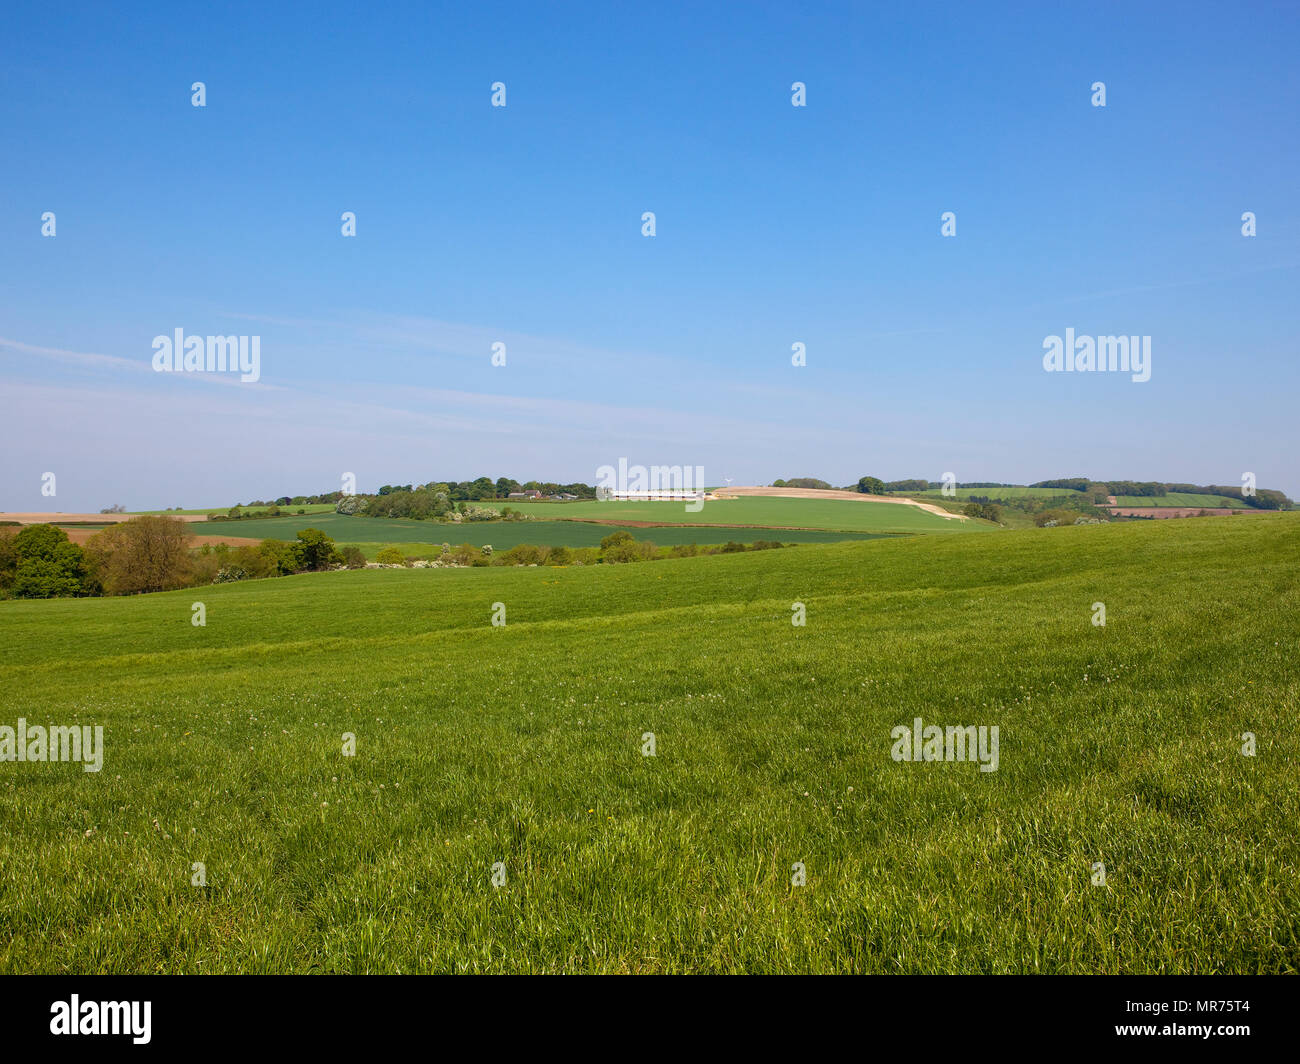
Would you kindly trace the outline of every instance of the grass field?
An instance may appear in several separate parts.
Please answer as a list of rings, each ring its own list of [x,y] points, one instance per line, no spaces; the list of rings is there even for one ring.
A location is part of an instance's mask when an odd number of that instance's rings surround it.
[[[670,524],[744,525],[886,533],[971,532],[973,523],[944,518],[909,505],[866,501],[768,497],[748,497],[706,501],[698,512],[687,512],[683,502],[612,502],[581,501],[564,503],[492,502],[481,505],[499,508],[507,506],[543,521],[564,520],[643,521]]]
[[[1116,504],[1125,507],[1190,507],[1247,509],[1246,504],[1239,499],[1223,496],[1200,493],[1185,493],[1171,492],[1163,496],[1154,497],[1146,496],[1116,496]]]
[[[469,543],[477,547],[487,543],[503,550],[518,544],[577,547],[594,546],[620,528],[586,522],[550,521],[445,523],[403,519],[355,517],[327,514],[314,517],[295,517],[223,522],[198,522],[190,526],[197,535],[224,535],[258,538],[293,539],[301,528],[319,528],[340,543],[361,545]],[[685,526],[625,529],[637,538],[661,545],[726,543],[729,539],[747,543],[762,539],[804,543],[826,543],[858,538],[875,539],[879,534],[802,530],[776,531],[763,528],[720,528]]]
[[[917,537],[618,566],[559,569],[382,570],[324,573],[128,598],[0,602],[6,723],[102,724],[107,752],[100,774],[73,764],[0,763],[0,972],[754,971],[1296,972],[1300,965],[1300,741],[1296,728],[1300,518],[1284,513],[1245,523],[1228,518],[1035,530],[996,536]],[[1001,765],[893,762],[890,729],[918,717],[941,725],[999,725]],[[1239,753],[1243,731],[1258,736],[1258,756]],[[191,603],[206,603],[207,627],[191,626]],[[341,756],[342,733],[357,735],[356,757]],[[791,625],[793,602],[806,604],[807,626]],[[657,757],[641,756],[644,732],[656,735]],[[191,886],[194,861],[206,865],[206,887]],[[495,602],[506,604],[507,625],[489,624]],[[1091,624],[1095,601],[1106,603],[1107,626]],[[805,864],[807,885],[790,885],[794,862]],[[494,863],[504,862],[506,885],[490,885]],[[1100,860],[1107,884],[1089,885]]]

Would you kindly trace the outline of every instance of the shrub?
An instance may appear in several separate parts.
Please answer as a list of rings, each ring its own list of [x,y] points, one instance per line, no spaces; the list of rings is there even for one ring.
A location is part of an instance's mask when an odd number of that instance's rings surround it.
[[[366,564],[366,560],[362,551],[356,545],[350,545],[342,548],[341,555],[344,564],[350,569],[354,570],[364,568]]]
[[[624,530],[620,530],[605,537],[601,540],[600,549],[604,551],[627,543],[634,542],[634,538],[631,533]]]
[[[603,540],[599,559],[605,564],[621,564],[653,559],[657,554],[657,549],[652,542],[635,540],[629,533],[621,532]],[[619,536],[626,537],[621,539],[615,538]]]
[[[542,564],[546,557],[546,548],[523,544],[513,547],[497,556],[494,560],[497,564],[508,565],[535,565]]]
[[[256,549],[264,560],[267,570],[266,575],[290,575],[299,569],[299,556],[295,544],[275,539],[265,539]]]
[[[399,547],[391,546],[380,550],[376,556],[376,561],[382,565],[405,565],[406,561],[405,556]]]

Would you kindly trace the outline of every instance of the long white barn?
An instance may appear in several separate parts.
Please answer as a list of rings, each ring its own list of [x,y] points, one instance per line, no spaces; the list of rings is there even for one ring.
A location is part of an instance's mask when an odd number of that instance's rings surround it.
[[[665,488],[656,490],[624,490],[608,489],[608,494],[602,496],[598,491],[598,497],[613,501],[686,501],[701,500],[713,497],[707,492],[703,490]]]

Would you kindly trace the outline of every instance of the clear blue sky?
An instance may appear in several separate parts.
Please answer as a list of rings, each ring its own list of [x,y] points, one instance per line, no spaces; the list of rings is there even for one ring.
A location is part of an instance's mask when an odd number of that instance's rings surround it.
[[[1295,4],[752,4],[44,5],[7,10],[0,51],[0,509],[203,506],[336,488],[347,470],[366,492],[383,483],[483,476],[591,481],[607,462],[702,465],[711,484],[810,475],[845,484],[865,475],[1025,482],[1060,475],[1239,483],[1243,471],[1298,496],[1296,386],[1300,379],[1299,15]],[[262,378],[256,385],[152,372],[152,338],[175,331],[261,336]],[[1044,373],[1042,339],[1066,332],[1152,336],[1153,378]],[[940,237],[941,212],[957,212],[957,237]],[[806,82],[808,107],[790,106],[791,82]],[[356,211],[358,236],[340,236],[342,211]],[[58,475],[57,500],[39,495],[45,471]],[[207,83],[207,107],[191,107],[191,82]],[[507,107],[490,107],[492,82],[507,84]],[[641,236],[642,211],[657,213],[657,236]],[[1258,236],[1241,236],[1242,212],[1256,212]],[[790,366],[793,342],[807,344],[808,366]],[[42,212],[56,212],[57,236],[41,237]],[[489,364],[495,340],[507,343],[507,366]],[[1107,107],[1089,102],[1096,80],[1106,82]]]

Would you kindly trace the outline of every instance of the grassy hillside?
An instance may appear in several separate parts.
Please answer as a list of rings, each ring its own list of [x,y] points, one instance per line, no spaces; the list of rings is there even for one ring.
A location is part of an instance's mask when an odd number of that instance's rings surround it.
[[[941,489],[915,493],[897,493],[901,496],[927,500],[946,498],[955,498],[959,500],[968,500],[973,497],[996,499],[1021,499],[1025,498],[1050,499],[1078,498],[1082,493],[1071,489],[1010,486],[1011,487],[955,488],[955,496],[943,496]]]
[[[1200,493],[1188,493],[1170,492],[1163,496],[1116,496],[1117,505],[1127,507],[1192,507],[1244,509],[1248,508],[1242,500],[1223,496]]]
[[[107,755],[98,775],[69,764],[0,763],[0,971],[1292,971],[1300,969],[1300,742],[1296,728],[1300,517],[1282,513],[1244,522],[1228,518],[900,539],[586,569],[356,570],[129,598],[0,602],[5,721],[104,724]],[[929,724],[1000,726],[1000,767],[892,761],[890,729],[919,715]],[[192,601],[206,602],[207,627],[190,626]],[[1258,736],[1258,757],[1239,753],[1244,730]],[[342,733],[357,734],[357,756],[340,756]],[[206,863],[207,887],[191,886],[194,861]],[[658,756],[642,757],[643,732],[654,732]],[[806,604],[807,626],[791,625],[793,602]],[[1089,885],[1096,861],[1106,863],[1106,886]],[[505,862],[506,886],[490,885],[493,863]],[[506,604],[506,626],[488,623],[495,602]],[[1091,624],[1095,601],[1106,603],[1107,626]],[[807,885],[791,886],[793,863],[805,864]]]

